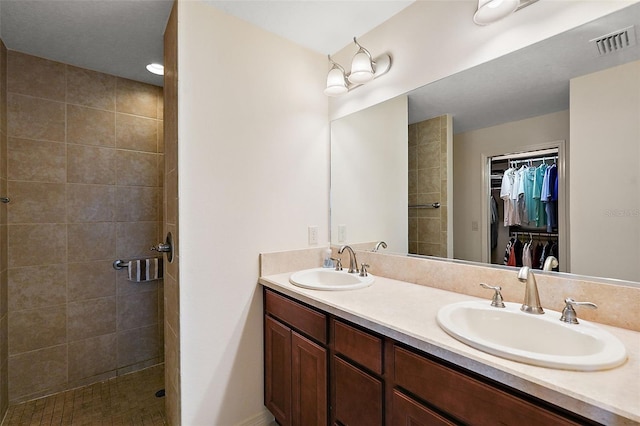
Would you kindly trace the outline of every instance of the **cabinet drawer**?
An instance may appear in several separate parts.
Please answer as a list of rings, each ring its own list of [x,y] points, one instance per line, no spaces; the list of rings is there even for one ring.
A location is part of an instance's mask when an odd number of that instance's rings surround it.
[[[465,423],[472,425],[498,424],[523,426],[528,425],[578,425],[569,420],[534,404],[480,381],[439,364],[424,357],[399,347],[394,347],[395,377],[396,384]]]
[[[438,414],[396,390],[393,391],[392,409],[393,413],[392,426],[453,426],[456,425]]]
[[[315,311],[266,289],[265,294],[265,309],[268,314],[278,318],[284,322],[322,343],[327,344],[327,317],[325,314]]]
[[[341,354],[377,374],[382,374],[382,340],[379,338],[338,321],[333,320],[334,338],[335,339],[334,346],[336,352]]]
[[[344,426],[383,426],[383,386],[381,381],[334,355],[334,365],[335,399],[334,404],[335,420]]]

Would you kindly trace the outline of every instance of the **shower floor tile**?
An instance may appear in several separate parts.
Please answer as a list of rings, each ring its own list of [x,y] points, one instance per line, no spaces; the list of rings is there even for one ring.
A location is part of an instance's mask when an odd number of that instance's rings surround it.
[[[155,397],[157,391],[164,388],[164,365],[162,364],[141,371],[117,377],[109,380],[30,401],[10,406],[2,426],[34,426],[71,425],[75,426],[114,425],[167,425],[164,410],[165,397]]]

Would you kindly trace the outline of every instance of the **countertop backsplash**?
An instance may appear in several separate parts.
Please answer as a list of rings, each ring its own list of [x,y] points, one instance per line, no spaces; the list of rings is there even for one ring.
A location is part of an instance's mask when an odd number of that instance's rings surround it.
[[[480,287],[481,282],[502,287],[504,300],[519,303],[523,302],[525,285],[517,279],[517,269],[497,268],[488,266],[435,259],[423,258],[359,250],[354,246],[358,262],[370,264],[368,271],[374,275],[478,297],[486,297],[489,301],[493,293]],[[536,272],[534,271],[543,308],[560,312],[564,306],[564,299],[570,297],[578,301],[589,301],[598,305],[598,309],[593,310],[581,309],[578,313],[578,318],[640,332],[640,312],[632,307],[640,306],[640,286],[616,284],[579,277],[569,277],[564,274]],[[261,253],[260,258],[260,276],[265,276],[318,267],[322,265],[324,247],[268,253]],[[347,254],[341,255],[343,266],[348,262]],[[333,246],[333,257],[337,256],[337,248]],[[624,304],[630,309],[620,309]]]

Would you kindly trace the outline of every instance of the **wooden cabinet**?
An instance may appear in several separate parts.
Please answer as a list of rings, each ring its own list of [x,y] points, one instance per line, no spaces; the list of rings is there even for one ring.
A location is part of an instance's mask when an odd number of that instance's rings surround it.
[[[578,424],[544,408],[475,378],[457,371],[424,356],[400,347],[394,347],[394,360],[395,382],[397,386],[412,393],[448,415],[466,424],[473,425],[497,424],[506,425],[574,425]]]
[[[383,372],[382,359],[382,339],[367,332],[354,327],[343,322],[332,319],[331,325],[333,348],[333,395],[334,423],[349,426],[383,426],[383,414],[384,388],[381,376]]]
[[[452,426],[456,424],[452,422],[397,390],[393,390],[392,405],[393,414],[392,415],[392,425],[397,426]]]
[[[305,425],[362,426],[391,425],[395,426],[486,425],[587,425],[596,423],[450,364],[418,350],[407,347],[392,340],[266,289],[265,296],[265,404],[281,426]]]
[[[292,415],[291,410],[291,374],[292,370],[291,359],[291,344],[292,338],[291,329],[267,316],[265,319],[265,334],[264,338],[265,352],[265,405],[276,418],[281,426],[292,424],[291,419]]]
[[[340,358],[334,355],[334,374],[335,396],[334,409],[336,423],[347,426],[375,426],[383,424],[383,388],[382,381]]]
[[[326,426],[328,409],[327,402],[327,349],[320,344],[303,335],[303,333],[326,344],[327,319],[325,314],[319,313],[284,297],[268,291],[265,295],[264,349],[265,353],[265,404],[281,426]]]

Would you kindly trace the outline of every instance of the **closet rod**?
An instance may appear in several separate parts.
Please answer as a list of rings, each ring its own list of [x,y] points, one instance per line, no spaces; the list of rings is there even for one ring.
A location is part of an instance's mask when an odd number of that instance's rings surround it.
[[[510,154],[508,154],[494,157],[490,157],[492,161],[501,160],[512,160],[525,158],[536,157],[540,157],[550,155],[557,155],[559,152],[557,147],[548,149]]]
[[[513,164],[528,163],[528,162],[541,161],[545,162],[547,160],[556,160],[560,157],[556,156],[545,156],[537,158],[532,158],[520,160],[509,160],[509,163]]]

